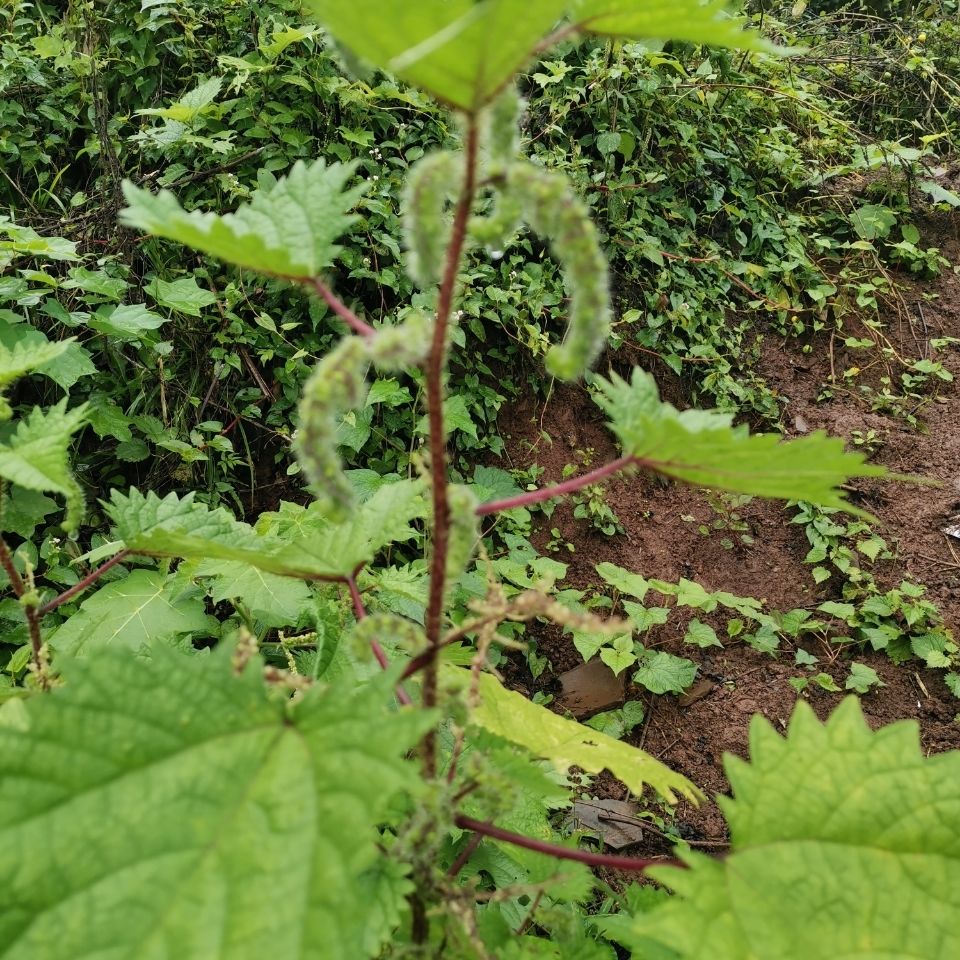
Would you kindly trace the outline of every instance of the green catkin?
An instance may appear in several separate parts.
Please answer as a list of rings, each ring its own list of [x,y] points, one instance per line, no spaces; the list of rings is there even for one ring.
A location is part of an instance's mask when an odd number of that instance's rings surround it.
[[[434,327],[434,318],[419,310],[414,310],[398,325],[381,327],[366,343],[370,359],[380,369],[386,372],[401,371],[422,363],[429,351]]]
[[[461,485],[450,485],[448,489],[448,500],[451,521],[446,562],[446,581],[449,590],[466,570],[480,540],[480,522],[476,514],[478,501],[471,488]]]
[[[371,659],[372,641],[376,641],[389,654],[399,651],[414,657],[427,648],[426,636],[422,628],[411,621],[392,614],[371,614],[355,624],[350,631],[348,640],[350,652],[359,660],[364,661]]]
[[[486,141],[487,149],[486,164],[488,177],[504,174],[517,158],[520,151],[520,121],[525,105],[516,88],[510,88],[495,101],[486,114]]]
[[[368,347],[363,338],[352,336],[343,339],[334,350],[320,361],[305,385],[299,408],[300,425],[293,443],[294,451],[309,481],[318,493],[326,496],[334,508],[346,512],[353,503],[354,495],[352,486],[343,471],[336,447],[336,416],[360,405],[364,399],[366,369],[369,363]]]
[[[404,229],[409,274],[423,290],[437,285],[441,277],[451,232],[451,218],[447,212],[447,207],[459,188],[463,178],[463,157],[459,154],[444,151],[428,155],[413,167],[409,175],[404,201]]]
[[[546,357],[546,368],[551,375],[562,380],[574,380],[583,375],[602,352],[610,332],[611,318],[608,266],[600,245],[598,233],[586,205],[575,193],[565,177],[526,162],[513,164],[508,175],[510,187],[524,202],[525,219],[533,231],[549,242],[552,254],[560,263],[564,272],[564,284],[571,298],[568,332],[563,344],[552,348]]]
[[[483,160],[485,176],[496,190],[492,211],[487,215],[473,218],[470,225],[470,236],[484,247],[493,258],[498,259],[515,238],[522,224],[523,212],[522,200],[512,188],[507,175],[511,166],[516,160],[520,150],[519,121],[523,107],[523,102],[515,88],[510,88],[494,103],[485,115],[485,154]]]

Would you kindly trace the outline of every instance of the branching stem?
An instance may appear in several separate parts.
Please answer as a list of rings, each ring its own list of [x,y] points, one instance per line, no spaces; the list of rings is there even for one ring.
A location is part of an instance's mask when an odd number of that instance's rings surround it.
[[[555,858],[574,861],[593,867],[599,867],[632,872],[642,872],[653,866],[684,866],[680,861],[665,859],[646,859],[598,853],[567,847],[528,837],[458,814],[455,819],[456,826],[466,830],[471,830],[478,834],[551,856]]]
[[[112,568],[130,556],[130,551],[123,550],[88,574],[76,584],[54,598],[39,608],[39,614],[43,616],[51,612],[69,601],[92,585]]]
[[[42,638],[40,626],[40,614],[37,607],[31,602],[23,602],[23,608],[31,644],[32,658],[37,678],[42,688],[48,688],[42,650]],[[16,569],[12,553],[4,538],[0,536],[0,563],[10,582],[12,588],[18,600],[22,600],[32,587],[32,580],[30,588]]]
[[[440,646],[450,528],[445,429],[443,414],[444,374],[446,358],[448,329],[456,292],[457,280],[466,242],[468,225],[477,187],[477,169],[479,134],[476,118],[470,118],[465,140],[465,175],[455,213],[442,281],[439,290],[436,321],[431,349],[426,368],[426,399],[428,411],[433,510],[433,538],[430,571],[430,590],[425,625],[428,644],[434,649]],[[423,707],[434,708],[437,698],[437,660],[434,656],[425,672],[423,688]],[[431,733],[424,740],[424,775],[430,780],[436,773],[436,739]]]

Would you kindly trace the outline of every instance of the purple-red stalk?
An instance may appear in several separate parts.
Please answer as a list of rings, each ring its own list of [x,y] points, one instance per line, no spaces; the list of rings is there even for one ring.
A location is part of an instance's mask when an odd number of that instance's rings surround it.
[[[443,276],[438,295],[436,320],[431,348],[425,371],[433,513],[433,532],[429,596],[425,622],[426,639],[430,648],[440,647],[450,525],[448,494],[446,438],[443,414],[444,370],[449,322],[453,307],[458,276],[466,241],[468,224],[477,188],[477,164],[479,145],[479,132],[476,118],[470,118],[465,141],[465,172],[464,181],[456,207]],[[422,701],[424,707],[430,709],[436,705],[438,680],[436,656],[428,664],[424,677]],[[431,731],[423,740],[423,770],[426,779],[432,779],[436,772],[436,739]]]
[[[560,859],[575,861],[593,867],[599,867],[632,872],[642,872],[653,866],[673,866],[682,868],[686,865],[679,861],[666,859],[646,859],[597,853],[566,847],[524,836],[463,815],[457,815],[454,822],[458,827],[475,833]]]
[[[366,619],[367,613],[355,578],[364,565],[360,565],[350,576],[342,579],[347,585],[350,593],[356,617],[358,621]],[[370,649],[382,670],[387,670],[391,664],[381,644],[374,638],[370,638]],[[412,700],[399,681],[395,691],[398,701],[403,705],[408,706],[412,705]]]
[[[476,516],[485,516],[519,507],[528,507],[549,500],[577,492],[591,485],[599,482],[638,463],[637,457],[625,456],[581,476],[572,478],[566,481],[499,501],[494,501],[479,505],[476,510]]]
[[[130,551],[123,550],[94,570],[89,573],[76,584],[54,598],[39,608],[40,616],[46,615],[69,601],[92,585],[113,567],[120,563],[130,555]]]
[[[341,319],[358,335],[368,338],[375,335],[374,328],[358,317],[319,277],[312,278],[297,278],[302,282],[312,287],[321,297],[335,314]]]

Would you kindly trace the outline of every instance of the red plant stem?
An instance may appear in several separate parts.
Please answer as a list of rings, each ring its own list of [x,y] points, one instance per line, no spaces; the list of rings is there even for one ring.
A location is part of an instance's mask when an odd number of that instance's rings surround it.
[[[470,839],[447,872],[448,877],[455,878],[464,867],[483,839],[483,835],[479,833],[473,833]]]
[[[680,861],[665,859],[645,859],[597,853],[562,846],[528,837],[499,828],[494,825],[461,815],[457,815],[454,822],[460,828],[474,831],[478,834],[551,856],[557,859],[565,859],[585,864],[592,867],[600,867],[631,872],[642,872],[652,866],[665,866],[685,867]]]
[[[319,277],[306,279],[300,278],[301,282],[308,284],[318,293],[336,315],[342,319],[356,334],[368,338],[374,336],[375,332],[374,328],[361,319],[341,300],[333,292]]]
[[[356,617],[359,620],[365,619],[367,615],[362,599],[361,595],[356,582],[355,575],[351,575],[346,581],[349,589]]]
[[[467,129],[465,147],[465,176],[455,212],[444,272],[438,296],[437,314],[430,354],[426,366],[426,399],[428,412],[433,511],[433,537],[431,561],[429,599],[425,621],[426,637],[431,649],[440,646],[450,522],[445,428],[442,410],[448,326],[453,306],[458,276],[466,241],[468,224],[477,187],[477,162],[479,134],[476,118],[471,118]],[[428,666],[423,683],[423,706],[429,709],[436,705],[438,674],[435,656]],[[424,776],[431,780],[436,772],[436,740],[431,732],[424,739]]]
[[[362,568],[362,565],[343,581],[347,584],[352,600],[356,618],[359,622],[368,616],[356,581],[356,577]],[[370,638],[370,649],[382,670],[388,670],[391,664],[382,646],[375,638]],[[399,682],[395,691],[397,699],[402,705],[408,706],[412,705],[412,700]]]
[[[485,516],[518,507],[527,507],[581,490],[638,463],[637,459],[631,456],[625,456],[588,473],[563,482],[502,500],[481,504],[476,510],[477,516]]]
[[[40,627],[40,614],[35,606],[24,603],[23,608],[30,638],[33,663],[37,673],[37,677],[43,689],[48,689],[48,684],[43,670],[42,647],[42,639]],[[27,585],[16,569],[12,555],[4,538],[0,537],[0,564],[7,575],[13,590],[19,601],[28,591]]]
[[[76,584],[39,608],[39,614],[43,616],[53,611],[92,585],[109,570],[131,555],[129,550],[123,550],[88,574]]]
[[[14,565],[13,557],[5,540],[0,536],[0,565],[8,577],[15,595],[19,598],[26,592],[26,586],[22,578]]]

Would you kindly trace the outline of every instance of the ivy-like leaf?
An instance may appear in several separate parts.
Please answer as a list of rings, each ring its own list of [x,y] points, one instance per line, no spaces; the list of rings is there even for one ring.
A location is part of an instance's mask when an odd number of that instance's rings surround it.
[[[412,713],[388,714],[389,681],[306,694],[298,704],[267,693],[254,661],[239,679],[230,673],[228,650],[200,659],[157,647],[148,661],[114,651],[68,665],[67,685],[50,696],[28,700],[22,726],[0,726],[0,884],[0,952],[5,960],[75,960],[79,957],[167,957],[182,960],[259,960],[270,955],[290,960],[357,960],[378,954],[407,885],[399,869],[385,874],[377,847],[380,818],[394,794],[417,790],[416,766],[403,758],[424,731],[430,717]]]
[[[736,799],[717,797],[731,825],[731,851],[722,861],[691,853],[683,854],[690,870],[659,869],[655,876],[681,894],[647,915],[608,926],[619,940],[640,950],[650,939],[670,947],[681,960],[746,960],[808,960],[815,957],[856,957],[861,960],[922,957],[926,960],[947,960],[960,955],[960,929],[955,922],[960,906],[960,752],[923,757],[915,721],[902,721],[873,733],[865,722],[857,699],[851,696],[822,726],[807,703],[799,702],[784,740],[761,718],[754,718],[750,740],[751,763],[728,757],[725,767]]]
[[[223,260],[261,273],[290,278],[309,278],[317,276],[334,262],[340,251],[335,242],[357,218],[349,213],[366,189],[364,185],[347,189],[346,184],[356,171],[356,164],[327,164],[323,159],[309,165],[299,162],[271,187],[255,192],[250,202],[231,214],[221,215],[196,211],[186,213],[172,193],[165,191],[153,194],[128,182],[123,185],[127,205],[120,218],[126,225],[182,243]]]
[[[702,799],[699,790],[684,777],[665,766],[645,752],[554,713],[515,692],[508,690],[491,674],[481,674],[480,681],[481,704],[470,714],[473,723],[513,743],[523,746],[535,755],[551,761],[561,770],[576,766],[595,774],[607,768],[634,793],[641,793],[645,784],[650,786],[670,802],[676,801],[678,794],[692,800]]]
[[[83,506],[83,494],[69,468],[69,451],[72,435],[85,423],[87,405],[81,405],[68,411],[65,398],[47,411],[35,406],[26,419],[19,422],[14,433],[0,444],[0,477],[28,489],[43,493],[55,493],[66,497],[67,512],[64,525],[69,531],[75,529],[79,523]]]
[[[615,374],[608,380],[599,380],[599,403],[611,419],[611,427],[622,443],[624,453],[634,458],[641,467],[701,487],[733,491],[765,497],[807,501],[863,514],[847,502],[839,486],[853,477],[877,477],[886,475],[886,469],[867,463],[863,454],[845,452],[842,440],[819,432],[785,443],[778,434],[750,434],[746,426],[733,426],[731,415],[713,411],[687,410],[682,412],[660,399],[653,376],[636,369],[630,384]]]

